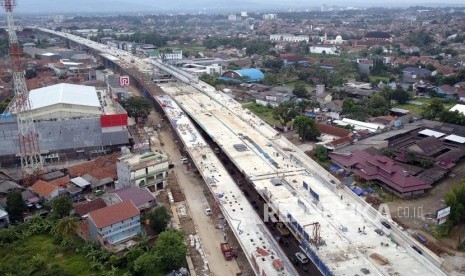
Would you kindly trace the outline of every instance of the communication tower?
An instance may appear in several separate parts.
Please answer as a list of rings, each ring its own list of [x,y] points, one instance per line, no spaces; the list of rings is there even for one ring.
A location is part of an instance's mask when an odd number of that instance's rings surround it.
[[[38,143],[38,135],[36,131],[33,119],[30,113],[31,105],[29,99],[29,93],[26,85],[25,76],[22,59],[22,50],[19,44],[14,24],[13,11],[16,5],[16,0],[0,0],[2,5],[6,12],[7,18],[9,41],[9,54],[11,59],[13,72],[14,100],[13,107],[16,112],[17,117],[19,145],[19,156],[21,160],[21,167],[25,184],[29,184],[33,181],[41,175],[43,171],[43,166]]]

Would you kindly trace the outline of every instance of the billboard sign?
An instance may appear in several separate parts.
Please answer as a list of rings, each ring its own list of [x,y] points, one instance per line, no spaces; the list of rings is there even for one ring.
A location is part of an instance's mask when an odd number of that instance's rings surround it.
[[[314,190],[310,188],[310,194],[315,200],[319,201],[319,194],[317,194]]]
[[[119,78],[119,82],[121,87],[126,87],[130,86],[130,80],[129,76],[120,76]]]
[[[449,206],[450,207],[446,207],[437,211],[437,217],[435,218],[439,219],[443,218],[449,215],[450,213],[451,207]]]

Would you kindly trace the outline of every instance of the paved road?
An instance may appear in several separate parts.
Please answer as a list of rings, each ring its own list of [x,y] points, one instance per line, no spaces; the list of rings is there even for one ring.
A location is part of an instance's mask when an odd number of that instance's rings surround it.
[[[224,259],[219,246],[224,238],[222,232],[214,227],[211,217],[205,215],[204,211],[208,204],[207,200],[203,192],[203,187],[205,184],[201,178],[196,176],[192,172],[188,171],[185,165],[180,164],[181,155],[179,151],[179,146],[174,142],[173,135],[169,130],[166,124],[160,134],[164,144],[162,151],[169,155],[175,166],[174,170],[179,184],[183,190],[186,200],[191,215],[199,235],[203,249],[207,258],[211,271],[216,275],[235,275],[240,272],[239,268],[235,260],[227,261]]]

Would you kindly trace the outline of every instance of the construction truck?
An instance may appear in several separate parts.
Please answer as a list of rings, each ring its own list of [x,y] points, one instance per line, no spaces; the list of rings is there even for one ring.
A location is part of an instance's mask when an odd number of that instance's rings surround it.
[[[229,243],[225,242],[227,243],[221,243],[220,246],[222,253],[226,261],[227,260],[231,260],[234,256],[235,258],[235,253],[234,251],[229,244]]]
[[[278,232],[279,232],[282,237],[286,237],[290,235],[290,231],[287,229],[286,225],[283,224],[285,223],[279,222],[277,223],[276,224],[276,228]]]

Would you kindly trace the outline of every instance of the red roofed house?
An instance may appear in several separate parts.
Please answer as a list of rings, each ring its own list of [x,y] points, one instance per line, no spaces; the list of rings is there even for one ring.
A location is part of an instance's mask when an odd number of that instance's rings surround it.
[[[327,149],[334,150],[340,148],[344,146],[349,145],[353,142],[353,138],[351,136],[351,131],[347,129],[323,123],[318,123],[318,128],[322,134],[322,136],[326,136],[324,140],[329,140],[324,145]]]
[[[377,180],[381,182],[390,190],[402,197],[409,197],[415,195],[424,193],[426,190],[431,188],[431,186],[419,178],[408,174],[404,168],[396,163],[391,159],[385,156],[374,156],[364,151],[356,151],[349,155],[345,155],[334,153],[328,154],[333,162],[345,170],[353,173],[365,180]]]
[[[50,184],[42,180],[39,180],[33,184],[29,189],[34,193],[38,195],[41,198],[47,201],[52,199],[58,196],[59,194],[59,187],[52,184]]]
[[[138,209],[132,201],[123,201],[123,202],[96,210],[89,213],[87,218],[90,237],[95,241],[104,246],[111,246],[128,240],[133,238],[141,233],[140,213]]]

